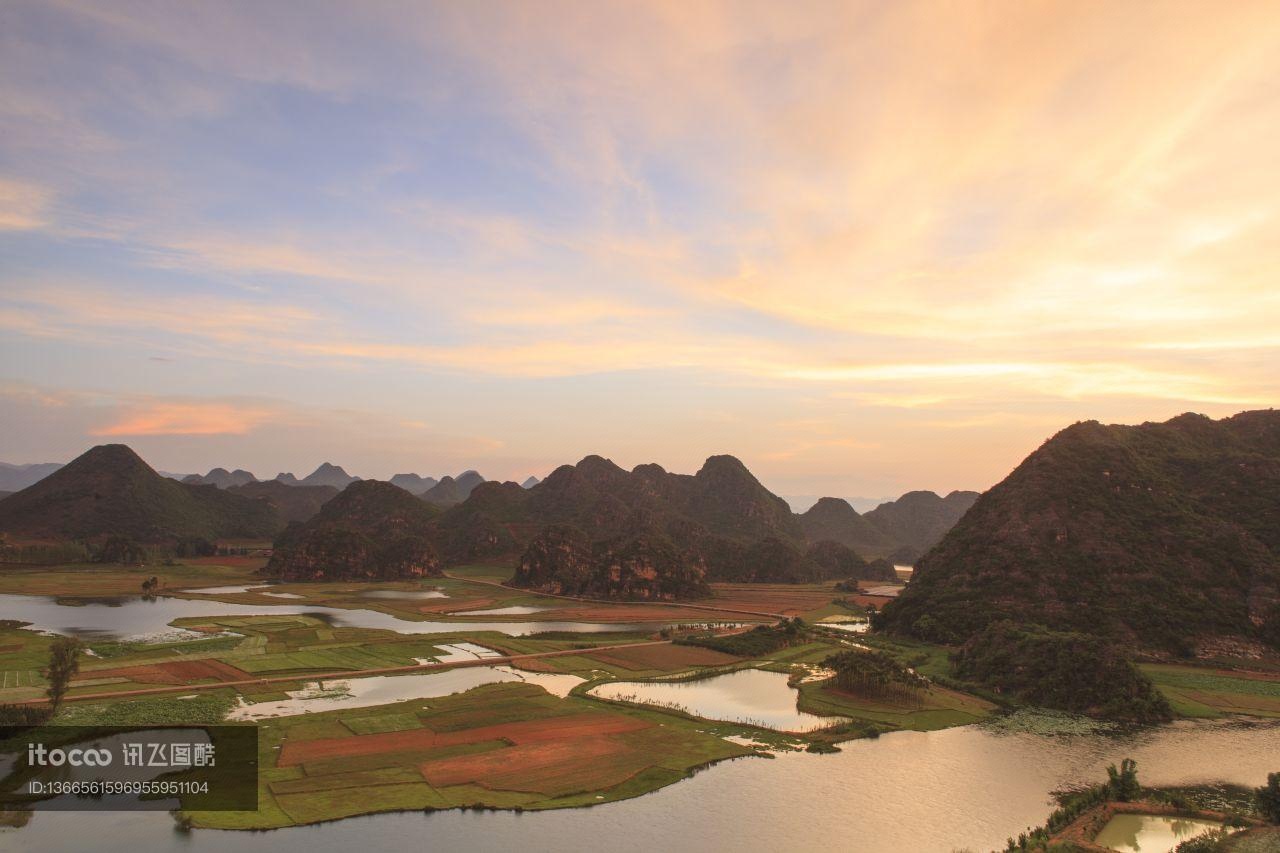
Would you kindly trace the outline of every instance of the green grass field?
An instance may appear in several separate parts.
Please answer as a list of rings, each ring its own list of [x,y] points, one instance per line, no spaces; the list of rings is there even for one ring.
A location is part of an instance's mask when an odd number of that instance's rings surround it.
[[[1189,666],[1166,664],[1142,664],[1141,668],[1169,700],[1178,715],[1186,717],[1217,717],[1234,714],[1273,718],[1280,718],[1280,676],[1255,674],[1251,677],[1220,670]]]

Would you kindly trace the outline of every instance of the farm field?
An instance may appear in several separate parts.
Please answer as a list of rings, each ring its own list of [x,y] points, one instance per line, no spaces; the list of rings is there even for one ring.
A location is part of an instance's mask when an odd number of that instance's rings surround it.
[[[188,587],[211,586],[250,582],[258,577],[252,573],[265,564],[265,558],[246,558],[224,557],[204,560],[190,560],[172,565],[156,565],[139,568],[91,563],[62,565],[54,567],[7,565],[0,573],[0,594],[45,595],[59,597],[92,597],[139,594],[142,581],[154,576],[160,580],[158,592],[174,591]]]
[[[1142,664],[1141,668],[1167,697],[1178,715],[1188,717],[1219,717],[1234,714],[1262,717],[1280,718],[1280,674],[1236,671],[1189,666],[1160,664]]]
[[[517,683],[485,685],[461,694],[352,711],[338,711],[282,718],[263,724],[260,738],[261,780],[258,812],[190,813],[197,826],[245,829],[279,827],[378,811],[472,807],[539,809],[583,805],[632,797],[674,782],[706,763],[750,754],[752,750],[724,740],[694,722],[640,709],[603,707],[601,703],[575,696],[560,699],[535,686]]]
[[[166,594],[264,607],[261,615],[200,616],[173,620],[195,636],[154,642],[91,639],[57,722],[114,724],[213,723],[260,703],[300,702],[344,689],[354,680],[378,672],[460,660],[458,648],[486,649],[498,656],[545,655],[515,661],[516,672],[574,675],[582,680],[559,696],[508,673],[495,683],[459,682],[459,693],[314,711],[261,719],[260,810],[252,813],[189,813],[195,826],[263,830],[385,811],[459,808],[550,809],[627,799],[674,783],[706,764],[770,750],[832,750],[840,741],[898,730],[927,731],[978,722],[1000,711],[995,702],[955,689],[949,648],[876,635],[855,637],[831,630],[809,630],[794,642],[766,653],[657,642],[652,628],[603,634],[550,633],[515,636],[473,628],[466,611],[522,607],[510,614],[477,615],[484,620],[702,623],[722,614],[683,608],[556,599],[495,585],[506,571],[479,565],[430,581],[370,584],[331,582],[267,586],[255,572],[261,559],[192,561],[149,570],[80,565],[1,575],[8,592],[49,595],[69,600],[136,594],[143,578],[157,575]],[[595,698],[587,691],[606,682],[705,678],[750,667],[787,674],[799,712],[841,719],[804,735],[698,718],[680,710]],[[1280,684],[1271,675],[1173,665],[1143,665],[1182,716],[1280,716]],[[839,595],[829,584],[791,586],[716,584],[712,600],[726,608],[722,619],[751,624],[737,609],[802,614],[806,620],[861,613],[860,596]],[[914,697],[872,698],[835,689],[824,681],[821,664],[835,652],[861,646],[876,648],[936,682]],[[0,703],[39,700],[47,685],[42,672],[53,638],[7,623],[0,625]],[[337,625],[307,613],[270,613],[269,606],[284,604],[374,609],[401,617],[449,622],[449,631],[427,635]]]

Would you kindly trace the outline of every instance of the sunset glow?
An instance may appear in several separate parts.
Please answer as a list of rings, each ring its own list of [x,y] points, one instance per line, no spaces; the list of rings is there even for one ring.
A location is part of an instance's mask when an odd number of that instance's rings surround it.
[[[123,437],[155,466],[181,472],[240,466],[266,477],[332,460],[363,476],[476,470],[518,480],[591,453],[690,472],[710,453],[735,453],[776,493],[892,496],[908,489],[987,489],[1055,430],[1081,419],[1134,422],[1271,407],[1280,399],[1280,11],[1274,3],[1060,3],[236,4],[8,2],[0,13],[0,401],[6,462],[66,461],[105,436]]]

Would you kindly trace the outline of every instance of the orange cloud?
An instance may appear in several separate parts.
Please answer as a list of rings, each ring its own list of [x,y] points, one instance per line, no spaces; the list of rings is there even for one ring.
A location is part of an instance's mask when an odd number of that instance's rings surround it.
[[[254,408],[222,403],[184,403],[158,402],[143,405],[125,412],[115,422],[92,431],[94,436],[201,435],[244,435],[271,418],[271,412],[263,408]]]

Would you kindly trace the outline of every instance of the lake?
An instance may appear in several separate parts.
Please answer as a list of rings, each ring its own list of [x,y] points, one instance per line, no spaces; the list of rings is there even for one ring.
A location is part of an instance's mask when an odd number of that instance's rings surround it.
[[[747,758],[715,765],[682,782],[638,798],[587,809],[524,813],[463,811],[374,815],[315,826],[256,833],[201,831],[179,835],[167,813],[36,813],[27,828],[0,830],[0,849],[39,852],[100,850],[107,839],[111,848],[182,853],[321,853],[356,850],[416,850],[508,853],[512,850],[597,851],[604,845],[620,853],[710,851],[856,850],[860,853],[942,853],[965,848],[981,852],[1003,848],[1006,837],[1043,822],[1051,810],[1050,792],[1065,786],[1095,783],[1105,777],[1105,767],[1127,756],[1137,759],[1140,781],[1150,785],[1184,785],[1221,781],[1256,786],[1280,766],[1280,725],[1197,720],[1121,736],[1002,734],[973,726],[926,733],[900,732],[844,744],[839,754],[783,753],[773,759]]]
[[[514,637],[547,631],[594,633],[627,631],[656,632],[668,623],[608,623],[553,621],[534,622],[436,621],[413,621],[375,610],[338,608],[303,604],[246,604],[221,602],[213,599],[143,598],[139,596],[89,600],[57,599],[47,596],[0,594],[0,619],[28,621],[35,630],[93,638],[112,638],[141,640],[198,636],[193,633],[172,627],[170,623],[177,618],[262,615],[307,615],[334,626],[388,630],[406,634],[419,634],[493,631]]]

